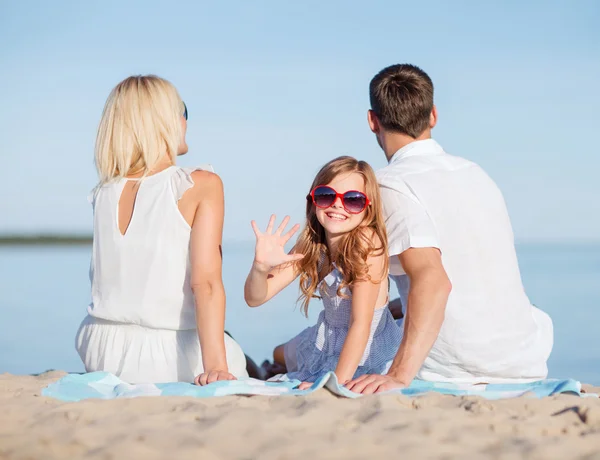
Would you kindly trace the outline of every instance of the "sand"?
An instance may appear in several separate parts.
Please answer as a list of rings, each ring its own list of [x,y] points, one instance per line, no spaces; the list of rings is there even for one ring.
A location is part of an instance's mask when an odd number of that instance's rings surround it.
[[[207,399],[180,397],[154,397],[106,401],[92,400],[74,403],[66,403],[40,396],[42,387],[66,374],[54,371],[35,376],[0,375],[0,459],[188,459],[201,460],[224,459],[296,459],[457,458],[600,459],[600,399],[563,395],[541,399],[521,398],[491,402],[477,397],[455,397],[432,394],[416,398],[389,395],[366,397],[355,400],[337,398],[324,389],[306,397],[227,397]],[[587,387],[588,392],[600,392],[600,388]]]

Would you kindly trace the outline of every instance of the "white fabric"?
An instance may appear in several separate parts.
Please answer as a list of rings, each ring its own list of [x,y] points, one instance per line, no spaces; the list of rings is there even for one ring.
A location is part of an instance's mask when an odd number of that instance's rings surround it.
[[[89,316],[103,321],[84,320],[77,339],[77,348],[88,371],[104,370],[136,380],[143,375],[144,382],[163,382],[168,375],[171,381],[183,378],[190,382],[190,375],[203,369],[196,329],[194,296],[190,284],[190,266],[189,245],[191,228],[178,210],[178,201],[188,189],[194,186],[191,174],[195,168],[180,168],[174,166],[141,180],[131,220],[125,235],[121,234],[118,224],[118,203],[127,180],[114,181],[95,190],[92,199],[94,210],[94,237],[90,275],[92,287],[92,301],[88,309]],[[228,350],[228,371],[239,377],[246,375],[244,354],[236,343],[231,340]],[[181,364],[185,356],[190,365],[184,369]],[[198,169],[213,169],[209,166]]]
[[[203,372],[200,343],[196,329],[182,330],[156,329],[130,324],[117,323],[93,317],[88,315],[81,324],[76,340],[77,349],[88,372],[99,371],[109,372],[130,383],[147,383],[192,382],[196,376]],[[230,372],[239,377],[247,377],[244,354],[241,348],[232,338],[224,334],[227,360]]]
[[[529,382],[547,377],[547,361],[553,345],[553,326],[549,316],[531,304],[523,288],[517,260],[511,224],[502,194],[495,184],[479,166],[467,160],[447,154],[433,139],[412,142],[398,151],[387,166],[377,172],[382,198],[390,248],[390,273],[398,285],[405,306],[407,301],[408,280],[397,256],[410,247],[434,247],[440,249],[444,266],[453,286],[447,305],[445,319],[437,340],[417,376],[423,380],[474,383]]]

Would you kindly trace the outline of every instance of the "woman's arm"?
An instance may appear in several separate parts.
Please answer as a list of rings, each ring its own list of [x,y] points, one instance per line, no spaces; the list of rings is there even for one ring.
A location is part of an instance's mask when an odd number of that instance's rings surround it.
[[[289,217],[285,217],[278,229],[273,233],[276,216],[272,215],[265,233],[261,232],[253,220],[252,226],[256,236],[256,243],[255,256],[252,267],[249,273],[245,284],[244,293],[245,300],[250,307],[260,306],[269,300],[292,282],[298,275],[294,262],[303,258],[302,254],[294,254],[293,249],[289,255],[285,253],[284,246],[298,229],[298,225],[293,226],[290,231],[285,234],[283,232],[289,221]]]
[[[371,326],[382,282],[386,282],[386,274],[384,270],[386,254],[371,255],[367,260],[368,271],[371,281],[366,280],[355,282],[352,289],[352,299],[350,327],[342,349],[335,373],[340,383],[344,384],[352,379],[358,367],[367,345]],[[379,247],[380,243],[373,241],[374,247]]]
[[[225,294],[222,278],[222,256],[221,249],[224,213],[224,198],[223,185],[219,175],[206,171],[197,171],[193,173],[195,185],[192,190],[199,200],[192,226],[190,245],[191,273],[191,287],[195,297],[196,313],[196,321],[202,353],[204,373],[196,378],[196,383],[205,384],[218,380],[230,380],[235,378],[228,372],[225,349],[224,334],[225,310]]]

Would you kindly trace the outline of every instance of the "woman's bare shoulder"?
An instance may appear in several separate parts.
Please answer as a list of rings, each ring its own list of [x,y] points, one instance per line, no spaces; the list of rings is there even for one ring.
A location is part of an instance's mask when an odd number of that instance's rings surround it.
[[[191,173],[191,175],[194,185],[192,189],[194,195],[199,199],[207,197],[216,197],[223,194],[224,186],[221,177],[217,174],[213,172],[205,170],[196,170]]]

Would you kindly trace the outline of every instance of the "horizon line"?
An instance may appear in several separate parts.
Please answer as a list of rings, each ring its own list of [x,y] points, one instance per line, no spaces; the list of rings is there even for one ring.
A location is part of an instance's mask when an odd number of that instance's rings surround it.
[[[28,233],[9,232],[5,233],[0,233],[0,245],[4,246],[11,245],[72,245],[76,244],[83,245],[91,244],[93,240],[93,234],[88,232],[67,233],[59,232],[34,232]],[[532,237],[528,238],[519,238],[515,239],[515,245],[526,244],[549,244],[553,243],[562,244],[600,244],[600,239],[584,238],[561,238]],[[228,244],[253,244],[255,239],[243,239],[231,238],[223,241],[223,245]]]

